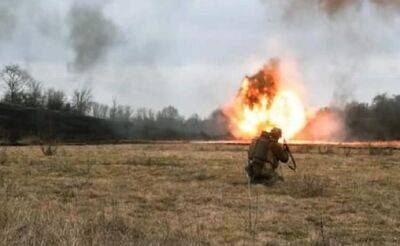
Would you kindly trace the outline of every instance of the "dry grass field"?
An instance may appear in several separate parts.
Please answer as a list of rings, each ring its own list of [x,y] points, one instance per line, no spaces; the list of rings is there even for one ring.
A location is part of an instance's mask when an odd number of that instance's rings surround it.
[[[151,144],[84,146],[60,146],[54,156],[45,156],[39,146],[23,147],[10,147],[0,152],[0,245],[218,245],[222,244],[255,245],[339,245],[348,244],[371,245],[400,245],[400,151],[378,151],[334,148],[330,149],[293,147],[298,163],[298,170],[295,174],[286,167],[280,168],[286,181],[271,185],[258,184],[249,186],[243,172],[246,156],[246,146],[180,143],[176,144]]]

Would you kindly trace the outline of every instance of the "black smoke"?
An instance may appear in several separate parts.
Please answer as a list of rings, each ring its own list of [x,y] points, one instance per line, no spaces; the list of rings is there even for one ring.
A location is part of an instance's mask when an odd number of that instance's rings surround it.
[[[285,10],[286,16],[291,16],[301,12],[305,10],[310,11],[314,10],[318,10],[324,13],[329,17],[333,17],[348,10],[354,11],[358,11],[362,8],[368,5],[381,10],[388,11],[398,11],[400,8],[400,1],[396,0],[300,0],[284,0],[285,6]]]
[[[72,63],[72,68],[78,72],[84,72],[93,68],[105,58],[110,48],[116,44],[118,37],[118,30],[114,22],[105,16],[101,7],[86,5],[81,5],[75,4],[70,10],[69,16],[70,32],[70,44],[74,52],[74,59]]]
[[[17,24],[17,19],[15,11],[15,9],[10,8],[11,1],[5,0],[1,2],[0,3],[0,31],[1,35],[0,36],[0,40],[8,39],[11,38]]]

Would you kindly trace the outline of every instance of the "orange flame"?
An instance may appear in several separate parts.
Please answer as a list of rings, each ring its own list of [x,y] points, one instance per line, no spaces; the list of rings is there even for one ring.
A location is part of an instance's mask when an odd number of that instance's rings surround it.
[[[278,127],[282,129],[284,138],[290,139],[303,128],[306,122],[306,116],[305,109],[299,96],[293,90],[287,89],[281,89],[281,78],[279,68],[279,62],[276,60],[271,60],[270,64],[265,66],[264,69],[252,77],[246,77],[243,81],[240,90],[232,104],[225,108],[225,112],[228,116],[230,120],[230,128],[231,132],[236,138],[243,139],[248,139],[257,136],[264,130],[268,131],[274,127]]]

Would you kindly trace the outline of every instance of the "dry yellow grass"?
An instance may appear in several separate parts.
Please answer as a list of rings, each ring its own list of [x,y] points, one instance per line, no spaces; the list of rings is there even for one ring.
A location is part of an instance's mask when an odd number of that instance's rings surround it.
[[[370,155],[367,150],[356,150],[349,154],[334,148],[334,153],[320,154],[317,148],[296,153],[299,168],[296,174],[282,166],[285,182],[273,186],[253,185],[250,192],[243,171],[246,155],[245,146],[217,145],[180,143],[176,144],[162,144],[83,146],[60,146],[55,156],[44,156],[39,147],[8,147],[6,159],[0,167],[0,245],[201,245],[205,244],[308,245],[338,245],[343,244],[396,245],[400,244],[400,153],[395,152],[391,155]]]

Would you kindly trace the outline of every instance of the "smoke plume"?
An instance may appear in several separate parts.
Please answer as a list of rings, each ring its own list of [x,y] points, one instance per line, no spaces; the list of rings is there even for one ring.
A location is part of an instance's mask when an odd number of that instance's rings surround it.
[[[259,95],[263,95],[267,97],[269,101],[268,103],[271,104],[276,95],[277,89],[279,85],[280,80],[279,75],[279,59],[271,59],[269,63],[265,65],[263,69],[253,76],[246,78],[248,82],[247,87],[244,88],[242,87],[239,93],[243,98],[243,102],[248,105],[252,108],[255,104],[259,104],[262,97]]]
[[[321,9],[331,16],[350,7],[355,7],[353,6],[359,7],[359,6],[361,3],[361,1],[359,0],[321,0],[319,1],[320,7]]]
[[[74,5],[70,11],[70,29],[71,27],[70,35],[71,45],[75,53],[75,57],[72,65],[74,70],[78,72],[84,72],[91,69],[100,62],[107,54],[108,50],[117,42],[118,31],[116,25],[104,15],[102,8],[84,5]]]
[[[345,121],[345,116],[343,112],[339,110],[332,108],[324,108],[315,113],[315,114],[308,122],[304,128],[300,133],[296,135],[296,139],[304,140],[317,141],[340,141],[346,139],[347,135]]]
[[[287,17],[297,13],[300,13],[305,10],[310,10],[317,9],[332,17],[344,11],[352,9],[353,10],[359,10],[363,7],[367,5],[372,5],[372,7],[390,11],[394,10],[398,10],[400,7],[400,1],[396,0],[300,0],[288,0],[285,11],[286,11]]]
[[[16,19],[14,11],[8,7],[10,3],[9,1],[3,1],[5,2],[0,3],[0,31],[1,35],[0,36],[0,40],[3,39],[8,39],[11,37],[16,25]]]
[[[350,102],[356,99],[356,88],[365,88],[366,79],[371,79],[369,72],[375,73],[381,68],[375,65],[380,65],[391,59],[395,59],[398,51],[393,41],[398,27],[400,4],[400,0],[286,0],[276,1],[274,6],[270,1],[263,1],[267,8],[268,15],[275,14],[271,9],[276,6],[280,6],[280,12],[276,12],[276,31],[275,36],[282,49],[297,60],[305,68],[304,72],[306,79],[307,87],[311,89],[318,87],[328,92],[324,95],[314,94],[310,95],[318,99],[327,98],[326,104],[338,110],[330,110],[318,112],[311,120],[304,131],[303,137],[314,139],[341,139],[346,132],[345,125],[346,115],[339,113]],[[331,99],[328,98],[331,92]]]

